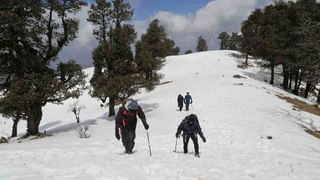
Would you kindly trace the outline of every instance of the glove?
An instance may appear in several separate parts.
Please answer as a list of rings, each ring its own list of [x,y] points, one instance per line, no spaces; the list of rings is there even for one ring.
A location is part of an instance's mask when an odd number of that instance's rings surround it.
[[[202,137],[203,142],[206,143],[206,138],[204,137]]]
[[[177,138],[181,137],[180,136],[179,132],[178,134],[177,132],[175,136],[177,137],[175,138]]]
[[[147,123],[145,126],[146,131],[147,130],[149,129],[149,125]]]
[[[116,131],[115,134],[116,139],[119,140],[120,140],[120,136],[119,131]]]

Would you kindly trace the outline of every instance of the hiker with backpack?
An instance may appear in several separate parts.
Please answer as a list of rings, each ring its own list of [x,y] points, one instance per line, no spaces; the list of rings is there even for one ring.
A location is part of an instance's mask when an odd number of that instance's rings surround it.
[[[179,94],[177,99],[178,107],[179,107],[179,111],[181,111],[183,107],[184,99],[184,97],[180,94]]]
[[[184,98],[184,102],[186,106],[186,111],[190,110],[189,109],[189,105],[192,104],[193,100],[192,102],[192,98],[190,94],[189,93],[188,91]]]
[[[205,144],[206,140],[206,139],[203,134],[197,117],[195,114],[191,114],[191,115],[185,117],[182,121],[178,127],[176,134],[176,138],[179,138],[182,131],[183,131],[182,135],[183,139],[183,143],[184,153],[188,153],[188,144],[190,137],[192,141],[193,141],[195,153],[195,156],[200,157],[199,154],[199,147],[197,135],[198,133]]]
[[[122,143],[125,148],[125,152],[129,154],[131,154],[135,144],[134,141],[136,136],[135,132],[137,123],[137,116],[140,118],[143,124],[145,129],[148,130],[149,128],[145,115],[141,107],[139,106],[137,101],[132,99],[130,99],[125,101],[119,109],[116,116],[115,121],[115,136],[119,141],[120,139],[120,133],[121,135]]]

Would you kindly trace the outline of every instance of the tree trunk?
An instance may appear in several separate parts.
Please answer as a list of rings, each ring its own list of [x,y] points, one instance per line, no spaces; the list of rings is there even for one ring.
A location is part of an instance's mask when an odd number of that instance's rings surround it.
[[[296,95],[298,95],[299,89],[299,72],[297,69],[295,72],[295,82],[294,89],[293,93]]]
[[[289,80],[289,73],[288,69],[286,65],[283,65],[283,81],[282,85],[285,90],[289,89],[288,88]]]
[[[115,97],[111,96],[113,97],[109,97],[109,115],[108,116],[110,117],[115,115],[115,108],[114,110],[115,102]]]
[[[309,80],[306,85],[306,88],[304,94],[304,98],[308,98],[308,95],[310,91],[312,88],[312,84]]]
[[[248,65],[248,56],[249,56],[247,52],[246,55],[245,65]]]
[[[320,104],[320,87],[318,90],[317,103]]]
[[[20,117],[19,119],[18,117],[14,119],[13,122],[12,132],[11,137],[17,137],[17,129],[18,123],[20,119]]]
[[[293,79],[292,73],[293,75],[292,71],[290,71],[289,76],[289,82],[288,89],[292,90],[292,77]]]
[[[35,104],[31,106],[29,111],[27,123],[27,134],[26,136],[34,135],[38,135],[39,133],[39,128],[40,122],[42,118],[42,105],[40,104]]]
[[[271,68],[271,75],[270,84],[273,85],[274,83],[274,62],[273,58],[270,62]]]
[[[297,88],[297,94],[295,95],[299,95],[299,91],[302,81],[302,73],[300,73],[300,75]]]

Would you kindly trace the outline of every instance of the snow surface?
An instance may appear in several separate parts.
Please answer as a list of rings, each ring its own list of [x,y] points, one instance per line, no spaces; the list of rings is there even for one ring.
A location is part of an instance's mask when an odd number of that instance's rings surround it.
[[[85,139],[78,138],[78,130],[74,115],[70,112],[69,107],[76,100],[68,100],[62,105],[48,104],[44,109],[43,119],[39,129],[53,135],[49,137],[38,139],[14,140],[10,144],[0,144],[0,180],[104,180],[153,179],[157,180],[170,179],[243,180],[247,179],[270,180],[313,180],[320,179],[320,140],[304,132],[302,125],[320,128],[320,117],[304,112],[291,110],[293,106],[275,96],[281,94],[286,96],[295,97],[262,81],[269,73],[256,67],[245,70],[239,69],[236,65],[241,62],[230,55],[233,51],[211,51],[201,53],[167,57],[166,66],[160,71],[164,76],[161,82],[168,82],[158,86],[153,92],[147,92],[143,91],[135,96],[144,110],[150,127],[149,131],[152,153],[152,158],[149,154],[146,132],[138,121],[135,153],[131,155],[123,154],[123,148],[120,142],[114,136],[114,118],[107,118],[107,107],[101,108],[98,100],[90,97],[86,92],[80,98],[79,103],[85,106],[80,115],[82,125],[89,125],[92,134],[91,138]],[[201,158],[195,158],[192,141],[189,144],[189,154],[183,154],[182,139],[178,140],[177,154],[173,152],[175,143],[175,134],[177,126],[184,117],[192,112],[198,115],[207,143],[199,141]],[[189,112],[178,112],[176,100],[179,93],[184,94],[189,91],[194,101]],[[0,118],[0,136],[6,136],[10,134],[12,121],[4,118]],[[20,122],[19,129],[20,136],[25,132],[26,122]],[[247,77],[246,79],[237,79],[232,77],[237,74]],[[93,68],[84,71],[92,76]]]

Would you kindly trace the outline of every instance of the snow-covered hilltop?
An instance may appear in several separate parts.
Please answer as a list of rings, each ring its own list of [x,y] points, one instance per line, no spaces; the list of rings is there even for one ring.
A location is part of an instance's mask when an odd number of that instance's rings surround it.
[[[317,180],[320,176],[320,140],[305,132],[302,126],[311,126],[320,128],[320,117],[306,112],[293,110],[292,105],[281,99],[277,95],[294,97],[288,93],[262,81],[266,73],[255,66],[244,70],[236,67],[242,61],[232,56],[233,51],[210,51],[199,53],[168,57],[164,67],[161,71],[164,77],[161,84],[154,91],[148,92],[143,91],[135,96],[145,112],[150,127],[149,131],[152,153],[150,158],[146,133],[141,122],[138,122],[135,153],[131,155],[123,154],[123,148],[120,142],[114,136],[114,118],[107,118],[107,107],[100,107],[98,100],[92,98],[85,92],[79,100],[79,104],[84,105],[85,109],[81,110],[80,119],[82,125],[89,125],[91,137],[87,139],[78,138],[78,127],[74,116],[70,110],[70,106],[76,100],[69,100],[62,105],[49,104],[45,108],[39,131],[45,131],[53,136],[32,140],[16,140],[8,144],[0,144],[0,180],[22,180],[37,179],[64,180],[147,179],[200,179],[217,180],[228,179],[232,180],[253,179],[265,180],[276,179]],[[189,143],[189,154],[183,154],[182,142],[179,138],[177,152],[173,152],[175,144],[175,132],[180,121],[191,112],[198,115],[207,143],[200,142],[200,158],[194,158],[193,142]],[[176,100],[179,93],[184,95],[189,91],[193,99],[193,103],[189,112],[183,111],[179,113]],[[11,133],[11,120],[0,117],[0,137]],[[20,136],[25,132],[26,122],[20,122],[19,129]],[[94,69],[90,68],[85,70],[90,77]],[[246,78],[234,78],[235,74]]]

